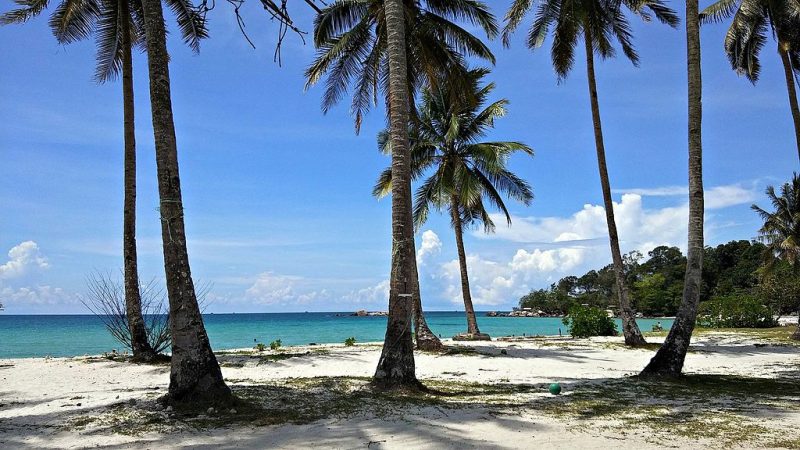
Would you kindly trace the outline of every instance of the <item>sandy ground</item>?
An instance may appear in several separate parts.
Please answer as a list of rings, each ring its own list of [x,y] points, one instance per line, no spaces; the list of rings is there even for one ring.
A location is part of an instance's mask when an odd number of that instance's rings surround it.
[[[187,417],[158,407],[154,399],[167,391],[169,366],[139,365],[96,357],[0,360],[0,448],[332,448],[705,448],[800,447],[800,346],[751,335],[711,332],[695,338],[685,366],[686,373],[725,375],[677,385],[645,382],[625,377],[636,374],[652,356],[653,349],[625,349],[618,337],[587,340],[556,338],[488,342],[472,345],[473,350],[448,355],[417,353],[417,376],[433,387],[461,393],[450,397],[427,396],[396,402],[369,395],[364,377],[372,375],[380,353],[380,345],[292,347],[276,352],[227,352],[219,356],[225,378],[236,393],[263,401],[269,421],[236,421],[238,411],[215,411]],[[551,382],[561,382],[565,392],[557,398],[546,391]]]

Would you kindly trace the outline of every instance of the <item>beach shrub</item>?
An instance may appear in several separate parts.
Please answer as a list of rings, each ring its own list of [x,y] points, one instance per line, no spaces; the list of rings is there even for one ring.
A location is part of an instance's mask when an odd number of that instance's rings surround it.
[[[584,338],[592,336],[613,336],[617,334],[616,325],[606,312],[598,308],[579,306],[575,306],[570,309],[568,315],[561,320],[569,329],[572,336],[576,338]]]
[[[777,322],[773,316],[772,310],[766,306],[756,297],[748,294],[733,294],[735,295],[719,296],[700,304],[697,322],[699,326],[710,328],[768,328],[778,326]]]
[[[271,350],[277,350],[281,347],[282,343],[283,342],[279,339],[272,341],[269,345]]]
[[[262,352],[266,350],[266,345],[263,343],[259,343],[261,342],[257,343],[255,347],[254,347],[256,351]]]
[[[344,345],[347,346],[354,346],[356,342],[356,341],[355,337],[350,337],[346,339],[345,338]]]

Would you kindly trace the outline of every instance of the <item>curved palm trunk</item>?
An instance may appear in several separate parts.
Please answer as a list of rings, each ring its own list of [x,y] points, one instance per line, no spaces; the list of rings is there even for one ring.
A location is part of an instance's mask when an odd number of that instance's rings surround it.
[[[224,381],[217,361],[211,349],[198,304],[192,280],[187,252],[178,164],[177,149],[171,100],[166,37],[161,0],[143,0],[144,15],[150,86],[150,93],[156,155],[165,274],[169,302],[172,351],[170,381],[167,401],[178,403],[198,402],[227,403],[232,400],[231,392]]]
[[[467,322],[467,335],[462,337],[467,339],[488,340],[489,336],[481,333],[478,327],[470,290],[465,251],[463,241],[463,227],[459,210],[457,197],[451,200],[451,219],[453,224],[456,240],[458,257],[459,261],[462,296],[464,303]],[[453,338],[456,339],[463,336],[460,335]]]
[[[416,348],[420,350],[431,351],[437,351],[442,350],[444,346],[441,341],[430,329],[428,325],[422,307],[418,273],[415,259],[414,264],[414,273],[416,275],[412,277],[414,281],[414,326],[415,332]]]
[[[779,42],[778,45],[778,52],[781,58],[783,66],[788,93],[790,107],[792,115],[795,132],[796,143],[798,152],[798,158],[800,158],[800,108],[798,107],[798,103],[795,85],[795,81],[792,67],[787,48]]]
[[[610,185],[606,161],[594,67],[592,41],[592,37],[589,27],[584,27],[584,33],[586,52],[588,81],[598,164],[611,251],[618,295],[624,337],[626,345],[636,346],[647,344],[635,320],[634,314],[630,305],[625,279],[623,264],[619,245],[619,241],[612,201]]]
[[[704,250],[703,226],[704,222],[704,196],[702,174],[702,149],[701,132],[702,110],[701,98],[702,94],[698,5],[698,0],[686,0],[686,17],[688,80],[688,137],[689,159],[688,167],[689,177],[689,216],[687,261],[682,302],[674,322],[664,343],[642,372],[644,376],[655,375],[676,377],[681,374],[695,324],[700,293]]]
[[[411,326],[414,309],[415,274],[415,251],[413,231],[411,189],[411,171],[408,135],[410,99],[408,89],[404,13],[402,0],[385,0],[384,5],[387,36],[387,49],[389,64],[389,99],[390,137],[392,141],[392,254],[389,301],[389,313],[383,348],[373,379],[373,385],[383,389],[404,388],[418,388],[420,384],[416,377]]]
[[[124,283],[126,311],[131,340],[131,347],[134,360],[149,361],[155,357],[155,352],[149,343],[142,312],[137,262],[136,230],[136,155],[132,52],[129,5],[127,0],[120,0],[120,15],[122,19],[122,47],[123,52],[122,67],[123,106],[124,122],[124,187],[123,232]]]

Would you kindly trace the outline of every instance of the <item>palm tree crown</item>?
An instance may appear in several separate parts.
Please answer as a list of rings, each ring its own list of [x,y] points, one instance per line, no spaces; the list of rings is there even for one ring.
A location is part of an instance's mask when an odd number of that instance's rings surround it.
[[[759,231],[759,238],[767,247],[767,257],[768,268],[777,259],[786,261],[793,265],[796,269],[800,269],[800,228],[800,177],[795,172],[790,182],[783,184],[779,196],[776,192],[774,187],[770,186],[766,189],[766,193],[774,208],[774,212],[769,212],[753,204],[752,209],[759,214],[765,222]]]
[[[62,0],[50,16],[49,25],[59,43],[66,44],[95,37],[97,48],[97,65],[94,78],[99,82],[104,82],[115,78],[121,71],[124,48],[123,29],[123,20],[129,20],[131,45],[144,49],[143,12],[141,0]],[[193,51],[198,52],[201,39],[208,37],[205,20],[189,0],[164,0],[175,14],[183,40]],[[0,25],[26,22],[42,13],[49,6],[49,0],[14,0],[21,7],[0,16]],[[129,14],[129,18],[125,18],[126,10]]]
[[[419,122],[411,128],[410,139],[412,158],[412,179],[419,179],[431,168],[434,172],[417,188],[414,209],[414,222],[417,229],[427,220],[431,206],[438,210],[455,208],[464,225],[482,224],[487,232],[494,230],[494,224],[484,205],[484,199],[503,213],[510,225],[511,217],[500,193],[528,205],[533,197],[532,190],[526,182],[507,169],[508,156],[517,151],[532,154],[532,149],[523,143],[511,141],[486,142],[480,141],[494,125],[494,120],[505,115],[508,100],[502,99],[482,107],[495,86],[493,82],[480,87],[481,80],[489,71],[484,69],[468,70],[467,83],[472,86],[471,100],[464,102],[461,93],[454,92],[447,86],[424,89],[419,107]],[[391,171],[388,167],[381,174],[372,194],[381,198],[391,192]],[[387,154],[391,151],[387,133],[383,131],[378,138],[380,149]]]
[[[724,45],[725,51],[733,69],[747,77],[754,84],[758,79],[761,67],[759,57],[760,51],[766,42],[770,31],[780,45],[781,50],[789,53],[795,71],[800,70],[800,2],[793,0],[720,0],[700,12],[701,23],[720,22],[733,16],[732,22],[726,34]]]
[[[661,22],[675,27],[679,21],[677,15],[660,0],[541,0],[537,5],[533,23],[529,31],[526,42],[528,48],[535,49],[542,46],[551,27],[553,27],[553,40],[551,54],[553,65],[560,79],[565,78],[574,64],[574,51],[581,33],[590,33],[593,50],[604,58],[614,57],[616,53],[611,39],[616,39],[620,45],[624,54],[634,65],[638,65],[639,59],[632,42],[632,29],[621,7],[625,7],[645,21],[651,21],[653,16]],[[503,42],[507,47],[510,43],[510,36],[519,25],[534,5],[530,0],[515,0],[505,17],[506,25],[503,30]]]
[[[308,88],[327,74],[326,88],[321,107],[325,113],[339,101],[351,86],[354,92],[350,109],[358,132],[363,116],[378,99],[379,91],[388,95],[387,35],[383,2],[379,0],[338,0],[322,10],[315,20],[314,43],[319,50],[315,60],[306,72]],[[494,63],[494,56],[482,41],[453,21],[463,20],[482,29],[490,39],[497,34],[497,25],[494,17],[483,3],[477,0],[404,0],[409,84],[411,93],[425,85],[435,85],[441,80],[458,81],[459,77],[442,76],[463,68],[463,56],[472,56]]]

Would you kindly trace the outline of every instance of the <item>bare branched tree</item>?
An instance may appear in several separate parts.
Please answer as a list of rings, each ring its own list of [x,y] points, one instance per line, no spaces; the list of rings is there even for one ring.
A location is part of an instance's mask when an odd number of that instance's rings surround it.
[[[80,301],[95,315],[102,320],[112,337],[127,349],[131,350],[131,335],[126,314],[125,291],[122,283],[110,273],[95,272],[87,276],[87,295],[80,297]],[[151,279],[148,283],[140,283],[139,289],[141,297],[142,313],[144,318],[148,342],[157,354],[163,354],[171,345],[171,338],[169,324],[169,316],[164,288],[156,284],[155,279]],[[210,284],[200,284],[197,290],[198,301],[204,310],[205,298],[210,289]]]

